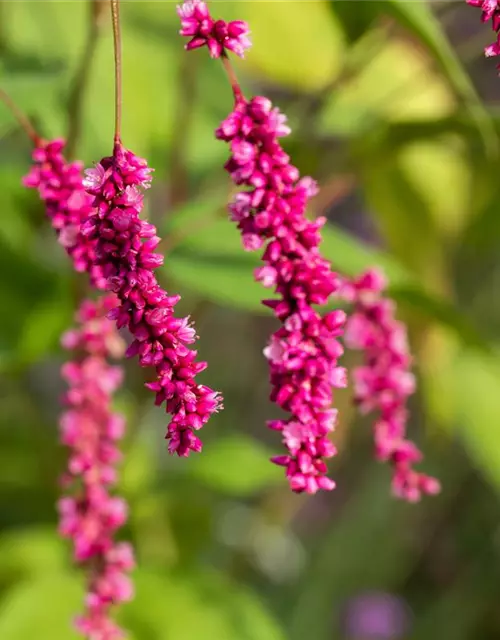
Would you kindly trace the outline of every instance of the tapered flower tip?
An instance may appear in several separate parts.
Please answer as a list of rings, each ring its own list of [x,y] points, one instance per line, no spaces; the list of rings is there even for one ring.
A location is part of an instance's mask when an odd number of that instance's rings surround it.
[[[178,14],[181,19],[189,19],[195,17],[205,18],[209,16],[208,9],[206,3],[202,0],[187,0],[181,5],[177,5],[176,9]]]
[[[177,13],[181,20],[181,26],[180,35],[191,38],[185,46],[186,50],[191,50],[206,46],[212,58],[220,58],[226,50],[231,51],[240,57],[244,57],[244,53],[251,45],[248,23],[240,20],[229,22],[222,20],[214,20],[209,11],[206,3],[201,0],[186,0],[183,4],[177,6]]]

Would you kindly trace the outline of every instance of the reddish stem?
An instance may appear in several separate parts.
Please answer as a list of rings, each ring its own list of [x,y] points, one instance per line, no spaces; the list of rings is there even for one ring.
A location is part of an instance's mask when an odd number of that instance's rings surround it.
[[[21,127],[32,141],[35,146],[38,146],[41,140],[40,136],[36,132],[30,120],[19,108],[6,92],[0,88],[0,98],[11,112]]]
[[[231,86],[236,104],[244,100],[244,96],[237,78],[236,73],[232,64],[225,50],[220,57]]]

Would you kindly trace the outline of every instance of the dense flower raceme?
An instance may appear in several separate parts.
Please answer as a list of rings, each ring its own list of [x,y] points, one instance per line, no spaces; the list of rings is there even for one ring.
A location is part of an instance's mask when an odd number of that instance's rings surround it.
[[[41,141],[32,153],[34,165],[23,181],[25,186],[38,189],[39,195],[45,205],[47,214],[58,236],[58,240],[71,257],[76,270],[80,272],[88,272],[92,286],[99,289],[105,289],[107,281],[103,278],[101,267],[96,265],[95,243],[80,234],[80,226],[88,217],[92,210],[92,198],[84,189],[82,183],[82,164],[77,162],[70,163],[65,160],[63,153],[65,142],[61,138],[48,142]]]
[[[325,476],[327,469],[324,459],[335,455],[335,449],[328,436],[335,428],[337,413],[332,407],[332,387],[345,387],[346,371],[336,363],[343,350],[337,339],[342,334],[345,317],[344,311],[338,310],[321,315],[313,305],[324,305],[339,288],[340,280],[319,252],[320,230],[326,219],[310,221],[304,216],[308,199],[318,191],[315,183],[310,177],[300,178],[298,171],[280,145],[278,139],[290,133],[285,118],[265,97],[255,97],[249,101],[239,97],[234,110],[216,131],[216,136],[230,144],[231,156],[225,167],[237,185],[246,186],[229,206],[231,217],[241,231],[245,250],[256,250],[265,246],[263,257],[264,265],[256,270],[255,276],[265,287],[272,288],[280,297],[263,302],[273,310],[281,325],[271,338],[265,354],[269,361],[272,390],[270,398],[289,414],[289,418],[269,421],[268,427],[281,432],[288,454],[273,458],[274,463],[285,466],[291,488],[297,492],[315,493],[319,489],[333,490],[335,483]]]
[[[413,464],[422,460],[422,455],[416,445],[405,438],[408,414],[406,404],[408,398],[415,390],[415,380],[410,370],[411,362],[405,326],[395,319],[395,303],[382,295],[386,285],[384,276],[376,270],[369,270],[353,281],[345,281],[341,294],[348,301],[354,303],[354,311],[347,321],[345,337],[346,347],[362,350],[365,363],[354,371],[355,401],[361,413],[366,414],[376,411],[378,415],[375,425],[375,445],[377,459],[392,462],[394,471],[392,487],[396,496],[413,502],[419,500],[422,494],[437,494],[440,489],[438,481],[413,469]]]
[[[221,20],[214,20],[210,15],[206,3],[200,0],[189,0],[176,8],[181,21],[181,27],[180,35],[192,38],[186,45],[186,50],[207,46],[212,57],[217,58],[224,54],[226,49],[244,58],[244,52],[251,46],[248,24],[241,20],[228,22]]]
[[[195,434],[219,408],[221,402],[219,394],[206,386],[196,383],[195,376],[206,368],[206,362],[196,362],[197,352],[187,347],[197,337],[187,318],[174,318],[174,308],[181,296],[167,294],[158,283],[153,271],[163,263],[163,256],[154,252],[160,240],[153,225],[140,219],[143,200],[142,190],[150,186],[150,171],[146,162],[117,142],[113,156],[104,158],[95,168],[87,170],[84,185],[93,197],[94,211],[82,227],[83,236],[95,244],[98,265],[107,279],[108,286],[118,297],[119,305],[110,312],[109,317],[116,320],[118,328],[127,326],[134,339],[127,351],[128,356],[138,355],[143,367],[155,366],[157,378],[146,386],[156,393],[156,405],[166,404],[166,410],[172,417],[166,437],[169,441],[169,451],[186,457],[192,451],[201,451],[201,441]]]
[[[112,395],[121,384],[122,370],[108,363],[108,358],[121,356],[125,348],[113,323],[104,316],[115,304],[114,296],[106,296],[96,302],[84,301],[77,315],[78,328],[64,334],[62,341],[66,349],[76,352],[75,359],[63,365],[62,374],[70,387],[63,398],[66,409],[61,418],[60,425],[62,441],[70,450],[68,469],[61,482],[68,495],[59,501],[61,535],[73,539],[75,560],[89,569],[89,582],[85,614],[76,620],[76,627],[89,640],[114,640],[124,636],[110,617],[110,607],[132,598],[132,584],[127,574],[134,566],[133,553],[130,544],[114,541],[115,531],[124,524],[127,516],[126,503],[121,499],[110,494],[110,490],[116,480],[116,465],[120,459],[118,444],[124,433],[124,421],[121,415],[114,414],[111,409]]]
[[[500,4],[499,0],[468,0],[466,2],[472,6],[478,7],[482,10],[482,14],[481,18],[483,22],[487,22],[491,20],[492,28],[497,34],[497,40],[493,43],[485,48],[485,54],[487,57],[491,57],[500,55]],[[500,64],[496,66],[500,71]]]

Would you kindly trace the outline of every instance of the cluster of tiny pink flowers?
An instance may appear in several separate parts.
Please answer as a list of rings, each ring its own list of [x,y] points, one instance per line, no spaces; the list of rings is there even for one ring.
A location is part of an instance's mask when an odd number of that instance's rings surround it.
[[[369,270],[353,281],[345,281],[341,295],[354,305],[354,311],[346,323],[345,343],[348,347],[362,350],[365,363],[354,370],[355,401],[362,414],[378,412],[374,433],[376,457],[380,460],[391,462],[394,470],[392,485],[394,495],[412,502],[418,501],[422,494],[437,494],[440,489],[438,481],[413,469],[413,465],[422,460],[422,454],[415,444],[406,438],[406,425],[408,417],[407,399],[415,391],[415,381],[410,369],[412,360],[409,350],[405,326],[395,319],[395,303],[382,295],[386,285],[385,277],[378,270]]]
[[[484,52],[487,57],[492,57],[500,55],[500,4],[499,0],[466,0],[471,6],[478,7],[482,10],[481,20],[485,23],[491,20],[492,28],[497,35],[497,40],[493,43],[485,48]],[[496,66],[500,71],[500,64]]]
[[[85,300],[77,314],[78,327],[64,334],[62,340],[64,348],[76,352],[75,360],[63,364],[62,375],[69,385],[62,402],[67,407],[60,420],[61,440],[70,450],[67,472],[61,480],[67,495],[59,501],[60,534],[73,540],[75,560],[89,569],[89,582],[85,614],[76,620],[77,629],[90,640],[115,640],[123,637],[122,630],[110,619],[110,609],[121,602],[129,601],[133,594],[132,584],[127,574],[134,566],[133,550],[129,544],[115,541],[114,535],[127,519],[127,505],[121,498],[111,495],[110,491],[116,480],[116,466],[122,457],[117,444],[124,434],[124,420],[121,415],[113,413],[111,407],[112,396],[123,380],[121,368],[108,364],[108,358],[122,356],[125,345],[116,332],[114,324],[105,317],[115,303],[113,296],[106,296],[95,302]]]
[[[175,318],[174,308],[181,297],[177,295],[168,295],[157,282],[154,272],[163,262],[163,256],[154,252],[160,241],[155,226],[139,218],[143,201],[143,190],[150,186],[150,170],[145,161],[124,148],[120,143],[116,143],[113,156],[105,158],[92,169],[87,170],[84,185],[93,198],[94,210],[82,227],[82,235],[95,244],[97,264],[101,268],[109,289],[115,292],[120,303],[108,315],[116,321],[118,328],[127,327],[134,339],[127,351],[127,357],[138,355],[142,367],[155,367],[157,376],[147,387],[156,393],[156,405],[166,404],[166,410],[172,417],[166,436],[169,441],[169,452],[188,457],[190,451],[201,451],[202,443],[195,434],[219,408],[221,402],[219,394],[208,387],[196,383],[195,376],[206,368],[206,363],[196,361],[197,352],[185,345],[193,343],[197,337],[187,318]]]
[[[251,42],[248,36],[249,32],[247,23],[239,20],[228,22],[221,20],[214,20],[210,15],[206,3],[201,0],[189,0],[182,5],[177,7],[177,12],[181,20],[181,26],[180,35],[192,38],[184,47],[188,50],[207,46],[211,57],[218,58],[224,55],[226,49],[231,51],[243,58],[245,50],[251,46]]]
[[[60,243],[71,257],[76,272],[88,272],[92,286],[98,289],[104,289],[106,282],[102,275],[101,268],[95,264],[95,243],[80,235],[80,226],[88,217],[92,210],[92,198],[84,189],[82,183],[82,164],[78,162],[68,163],[63,155],[65,140],[57,139],[49,142],[41,141],[34,150],[32,156],[34,163],[29,173],[23,180],[25,187],[36,188],[45,205],[47,214],[56,232]]]
[[[300,178],[299,172],[281,146],[278,139],[289,133],[285,117],[264,97],[255,97],[249,101],[238,96],[234,110],[216,131],[216,137],[230,144],[231,155],[225,166],[235,183],[246,188],[238,193],[229,207],[232,220],[238,224],[246,251],[264,248],[262,259],[265,265],[256,270],[255,276],[265,287],[273,289],[278,298],[263,301],[273,312],[282,325],[272,336],[265,353],[269,361],[272,390],[270,399],[290,415],[287,419],[272,420],[267,424],[271,428],[281,432],[288,454],[272,458],[275,463],[286,467],[286,474],[293,491],[315,493],[320,489],[331,490],[336,484],[324,474],[327,470],[325,459],[334,456],[336,451],[328,437],[335,427],[337,412],[332,407],[332,387],[345,387],[347,374],[336,362],[344,351],[338,339],[342,334],[346,314],[338,310],[321,315],[313,305],[324,305],[339,288],[340,280],[319,252],[320,229],[325,222],[324,217],[311,222],[304,216],[308,199],[317,192],[316,183],[309,177]]]

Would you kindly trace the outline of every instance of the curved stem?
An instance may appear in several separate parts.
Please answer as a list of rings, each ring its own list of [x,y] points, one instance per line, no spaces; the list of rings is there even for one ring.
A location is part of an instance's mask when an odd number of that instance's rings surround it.
[[[21,127],[32,141],[35,146],[37,146],[41,140],[28,117],[19,109],[15,103],[5,91],[0,88],[0,98],[11,112]]]
[[[122,69],[121,46],[120,16],[119,13],[119,0],[110,0],[112,20],[114,44],[115,76],[115,144],[120,142],[121,128],[122,98]]]
[[[224,51],[221,56],[222,63],[223,65],[230,83],[236,103],[245,100],[233,66],[230,60],[225,51]]]

